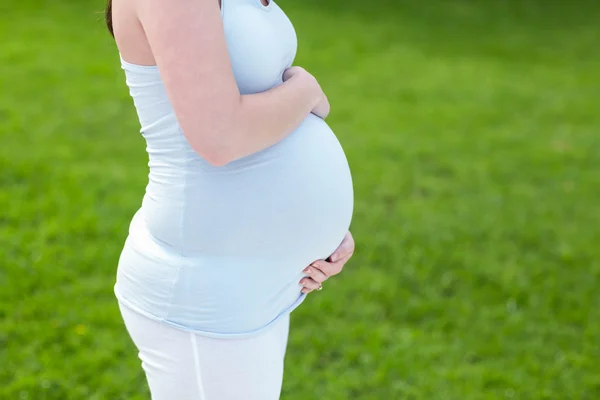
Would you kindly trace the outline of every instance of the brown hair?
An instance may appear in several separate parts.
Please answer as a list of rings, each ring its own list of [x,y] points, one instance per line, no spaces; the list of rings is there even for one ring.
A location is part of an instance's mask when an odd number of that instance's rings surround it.
[[[112,0],[107,0],[107,3],[105,13],[105,18],[106,24],[111,35],[114,37],[113,25],[112,20]]]

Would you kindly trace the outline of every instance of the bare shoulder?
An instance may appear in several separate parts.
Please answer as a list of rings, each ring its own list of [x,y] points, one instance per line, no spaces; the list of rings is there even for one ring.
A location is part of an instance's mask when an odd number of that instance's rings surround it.
[[[155,61],[142,26],[137,16],[136,2],[128,0],[112,0],[112,21],[116,43],[120,53],[125,60],[133,64],[146,65],[156,65]]]
[[[144,12],[152,14],[156,17],[169,17],[169,4],[172,5],[171,9],[175,14],[178,9],[192,6],[190,0],[154,1],[155,5],[149,4],[153,1],[119,0],[112,0],[112,18],[116,42],[120,53],[126,61],[134,64],[145,65],[156,65],[156,61],[154,56],[143,26],[140,20],[140,12]],[[200,0],[200,2],[216,4],[220,9],[222,0]],[[165,13],[159,12],[161,10],[168,11]]]

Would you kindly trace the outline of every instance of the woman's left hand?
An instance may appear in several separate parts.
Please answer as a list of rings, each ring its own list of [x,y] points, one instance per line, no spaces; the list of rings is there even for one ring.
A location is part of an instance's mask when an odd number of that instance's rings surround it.
[[[352,236],[350,232],[347,232],[341,244],[327,260],[319,260],[314,262],[303,271],[308,275],[299,282],[303,286],[302,293],[309,293],[315,290],[322,290],[322,283],[330,277],[336,275],[341,272],[345,264],[353,254],[355,248],[355,244]]]

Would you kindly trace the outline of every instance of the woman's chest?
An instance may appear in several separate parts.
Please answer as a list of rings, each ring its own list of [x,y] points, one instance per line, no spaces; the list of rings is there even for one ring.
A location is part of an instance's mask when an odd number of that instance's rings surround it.
[[[268,6],[263,5],[260,0],[222,0],[224,26],[228,49],[236,81],[242,94],[256,93],[267,90],[281,83],[283,71],[292,65],[297,51],[297,37],[292,23],[283,11],[271,0]]]

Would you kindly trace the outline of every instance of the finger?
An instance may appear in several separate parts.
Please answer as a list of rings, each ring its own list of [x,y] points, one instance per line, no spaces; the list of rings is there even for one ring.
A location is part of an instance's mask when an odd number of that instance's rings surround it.
[[[303,293],[307,293],[310,291],[319,289],[321,286],[321,284],[315,281],[311,278],[306,277],[302,279],[301,279],[299,283],[304,287],[302,290]]]
[[[351,257],[353,253],[349,253],[344,256],[336,262],[333,263],[321,260],[314,262],[311,266],[316,268],[329,277],[339,274],[342,270],[345,264]]]
[[[354,240],[352,235],[349,230],[345,236],[342,242],[334,252],[328,259],[331,262],[336,262],[340,259],[345,256],[349,253],[353,253],[355,246]]]
[[[312,265],[308,267],[303,271],[307,274],[315,281],[321,283],[325,281],[328,277],[321,270],[316,267]]]

